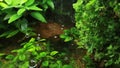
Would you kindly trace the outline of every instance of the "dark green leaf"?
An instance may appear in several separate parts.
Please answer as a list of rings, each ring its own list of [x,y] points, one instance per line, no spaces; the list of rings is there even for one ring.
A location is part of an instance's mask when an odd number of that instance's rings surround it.
[[[9,38],[15,35],[20,31],[18,30],[14,30],[16,31],[13,31],[10,33],[9,34],[6,38]]]
[[[48,0],[47,3],[53,10],[54,8],[54,4],[52,0]]]
[[[44,17],[41,13],[37,12],[33,12],[32,11],[31,16],[38,20],[42,22],[46,22],[45,18]]]
[[[13,31],[9,31],[2,33],[0,36],[0,37],[4,37],[8,35],[8,34],[12,32]]]
[[[27,33],[28,23],[28,21],[26,19],[22,19],[21,23],[20,24],[20,29],[22,32]]]

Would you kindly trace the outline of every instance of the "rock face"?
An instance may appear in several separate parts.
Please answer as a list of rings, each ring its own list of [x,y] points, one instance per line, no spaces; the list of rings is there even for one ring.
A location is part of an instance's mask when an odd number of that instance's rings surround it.
[[[41,23],[37,24],[36,31],[37,34],[42,38],[56,38],[57,39],[58,38],[60,34],[62,34],[64,29],[67,29],[64,27],[65,26],[54,22],[49,22],[47,23]]]

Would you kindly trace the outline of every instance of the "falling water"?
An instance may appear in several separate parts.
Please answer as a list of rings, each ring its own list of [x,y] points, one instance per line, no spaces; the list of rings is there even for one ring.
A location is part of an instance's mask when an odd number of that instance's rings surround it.
[[[55,12],[53,13],[55,13],[53,17],[55,18],[53,19],[57,22],[61,22],[59,23],[66,25],[70,24],[74,24],[74,10],[72,5],[74,5],[72,4],[76,2],[76,0],[68,0],[70,1],[66,0],[53,0],[55,5]]]

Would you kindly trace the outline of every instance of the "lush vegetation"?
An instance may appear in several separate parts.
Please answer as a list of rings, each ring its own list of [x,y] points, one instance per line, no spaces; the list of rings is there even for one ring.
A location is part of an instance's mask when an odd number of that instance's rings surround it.
[[[120,30],[119,31],[120,26],[119,24],[120,22],[120,1],[118,0],[110,0],[112,1],[106,0],[79,0],[75,3],[73,3],[73,7],[72,7],[75,11],[75,16],[74,14],[75,20],[75,26],[71,28],[66,29],[63,34],[60,35],[60,39],[56,41],[52,41],[47,39],[41,39],[38,35],[36,39],[36,34],[34,31],[34,25],[39,22],[40,23],[47,23],[46,13],[47,14],[51,14],[51,12],[46,10],[49,10],[57,12],[53,9],[55,9],[54,1],[52,0],[1,0],[0,3],[0,41],[3,40],[3,41],[8,42],[10,38],[11,39],[16,43],[17,42],[11,38],[19,36],[23,37],[23,40],[19,39],[16,40],[20,40],[20,42],[16,44],[19,45],[19,49],[12,50],[10,54],[0,53],[0,65],[2,68],[6,68],[6,66],[9,68],[26,68],[31,67],[36,68],[34,67],[47,68],[80,68],[78,67],[85,68],[110,68],[108,67],[119,68],[120,66],[120,53],[119,55],[120,49],[120,34],[119,36]],[[85,67],[79,66],[75,66],[76,64],[81,65],[81,63],[83,61],[84,65],[83,66]],[[65,13],[60,11],[59,14],[67,14]],[[0,47],[5,46],[0,42],[0,43]],[[75,50],[78,50],[77,55],[75,55]],[[80,50],[80,53],[83,52],[82,54],[78,54]],[[83,54],[84,56],[85,57],[80,56]],[[79,59],[76,62],[75,58],[76,59]],[[8,39],[7,41],[4,39]],[[78,61],[80,61],[82,61],[81,62],[77,62]],[[77,58],[76,57],[72,56],[77,56]],[[25,35],[23,36],[20,35]]]
[[[4,37],[8,38],[13,36],[19,32],[21,32],[29,36],[30,35],[34,35],[34,33],[32,33],[32,29],[29,27],[27,26],[29,26],[35,22],[36,21],[32,21],[35,20],[31,18],[34,18],[44,23],[47,22],[44,15],[44,11],[45,13],[46,11],[49,7],[52,9],[54,9],[54,5],[52,1],[53,0],[15,0],[17,1],[13,0],[4,0],[0,2],[1,9],[0,12],[1,18],[1,22],[0,27],[1,29],[4,33],[1,34],[0,37]]]
[[[96,63],[101,63],[98,65],[102,64],[102,67],[107,67],[113,65],[119,65],[120,63],[120,53],[119,55],[120,49],[120,34],[119,36],[120,30],[119,32],[120,25],[119,27],[120,21],[120,1],[118,0],[85,0],[77,0],[77,4],[76,2],[73,6],[75,10],[76,28],[78,31],[79,29],[79,38],[78,40],[79,46],[85,48],[87,50],[87,54],[84,59],[87,63],[86,66],[91,68],[96,67]]]
[[[0,36],[1,40],[3,40],[3,43],[7,42],[8,44],[6,45],[0,44],[1,47],[6,46],[12,45],[16,45],[17,42],[17,46],[21,48],[13,50],[12,50],[10,54],[1,53],[0,56],[0,67],[5,68],[26,68],[30,67],[34,68],[36,67],[48,68],[46,67],[53,68],[73,68],[72,62],[68,62],[68,60],[71,60],[65,55],[68,55],[64,52],[62,52],[56,51],[50,42],[45,40],[46,39],[40,39],[40,38],[38,35],[36,39],[36,35],[37,35],[34,31],[34,25],[39,22],[40,23],[47,23],[46,15],[45,14],[47,10],[47,9],[54,10],[54,4],[52,0],[4,0],[0,1]],[[18,38],[16,37],[21,36],[21,38],[16,40],[12,39],[14,37]],[[10,40],[13,40],[14,44],[9,43]],[[28,41],[27,42],[27,37],[30,40]],[[5,39],[9,39],[8,41],[4,40]],[[19,41],[20,39],[20,43]],[[25,36],[22,36],[23,35]],[[35,38],[32,38],[33,37]],[[23,41],[24,40],[26,41]]]

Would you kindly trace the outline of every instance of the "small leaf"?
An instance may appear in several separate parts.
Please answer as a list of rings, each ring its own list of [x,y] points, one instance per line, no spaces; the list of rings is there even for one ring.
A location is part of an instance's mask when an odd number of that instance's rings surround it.
[[[27,10],[31,10],[42,11],[42,9],[34,5],[35,6],[31,6],[27,7]]]
[[[9,38],[15,35],[20,31],[18,30],[14,30],[16,31],[13,31],[10,33],[9,34],[6,38]]]
[[[20,18],[22,15],[21,15],[16,14],[12,15],[8,21],[8,23],[11,23],[16,20]]]
[[[67,36],[63,34],[62,35],[61,33],[60,38],[66,38]]]
[[[25,55],[20,55],[19,58],[19,60],[23,61],[23,59],[24,61],[26,56]]]
[[[58,52],[59,51],[53,51],[49,54],[52,56],[56,55]]]
[[[72,38],[70,37],[66,37],[64,41],[67,42],[72,40]]]
[[[48,0],[47,3],[53,10],[54,8],[54,4],[52,0]]]
[[[26,10],[27,9],[22,8],[18,10],[17,13],[18,15],[22,15]]]
[[[41,57],[41,58],[46,56],[48,54],[45,52],[41,52],[39,56]]]
[[[8,59],[9,59],[9,60],[14,58],[14,56],[13,55],[9,55],[4,58]]]
[[[42,14],[38,12],[33,12],[32,11],[31,16],[38,20],[42,22],[46,22],[46,21]]]
[[[27,6],[29,6],[33,4],[35,0],[29,0],[24,4]]]
[[[42,67],[43,66],[47,67],[49,65],[49,61],[45,61],[42,63]]]

